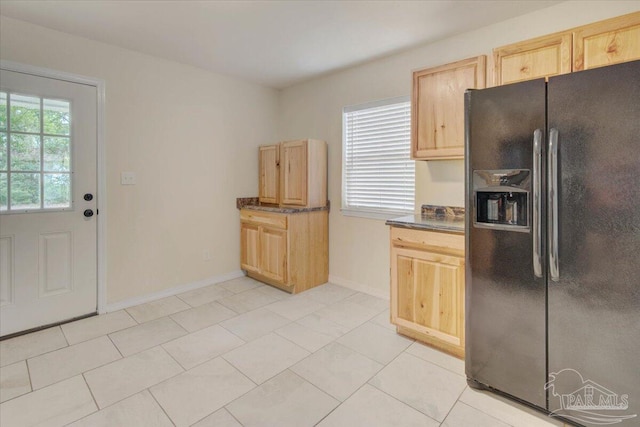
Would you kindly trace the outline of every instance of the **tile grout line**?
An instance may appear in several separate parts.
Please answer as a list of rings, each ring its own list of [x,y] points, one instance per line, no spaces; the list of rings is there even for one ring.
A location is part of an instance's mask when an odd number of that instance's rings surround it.
[[[146,388],[142,391],[147,391],[152,398],[156,403],[164,414],[174,427],[176,426],[175,422],[173,420],[166,411],[165,409],[160,403],[150,389],[151,387]]]
[[[232,418],[237,421],[240,426],[244,427],[244,425],[230,410],[226,408],[226,405],[221,408],[222,409],[223,409],[228,413],[229,413]]]
[[[466,381],[466,375],[460,374],[450,369],[432,361],[424,359],[412,353],[406,351],[411,347],[411,345],[404,350],[403,349],[403,353],[406,353],[407,355],[434,366],[456,375],[465,379]],[[414,343],[420,343],[419,341],[415,340],[414,339]]]
[[[174,378],[186,372],[178,362],[178,366],[183,370],[180,372],[162,380],[159,382],[151,385],[145,388],[135,392],[132,394],[125,396],[114,402],[101,409],[106,409],[131,397],[142,392],[142,391],[147,390],[152,394],[150,388],[169,380]],[[162,348],[161,345],[158,345],[144,351],[150,350],[156,347],[160,347],[162,351],[166,352],[171,358],[171,355]],[[83,376],[87,373],[99,368],[95,368],[86,372],[82,374]],[[115,363],[124,359],[119,359],[110,363]],[[86,377],[85,380],[86,383]]]
[[[65,348],[71,347],[68,343],[64,334],[62,334],[65,339],[66,345],[52,350],[48,350],[42,353],[34,355],[30,357],[27,357],[23,359],[16,360],[13,362],[6,365],[4,365],[0,366],[2,368],[9,366],[22,361],[26,361],[30,359],[54,352]],[[44,329],[45,330],[56,328],[60,328],[60,326],[56,326],[56,327]],[[26,335],[21,335],[24,336],[28,336],[28,334]],[[11,340],[10,338],[7,342]],[[39,332],[41,331],[37,331],[35,332]],[[19,338],[21,337],[17,337],[15,338]]]
[[[116,344],[111,337],[110,334],[109,334],[104,335],[109,339],[112,344],[116,349],[120,355],[122,357],[120,358],[125,358],[125,357],[120,350]]]
[[[86,372],[89,372],[100,368],[123,359],[122,355],[120,358],[106,362],[96,366],[90,368],[85,371],[83,371],[69,377],[63,378],[56,381],[52,383],[44,385],[38,389],[33,391],[41,390],[47,387],[52,386],[59,383],[70,379],[78,375],[83,375],[83,377]],[[119,351],[115,345],[114,346],[120,355],[121,355]],[[97,337],[99,338],[94,338],[96,339],[101,338],[103,337]]]
[[[101,409],[95,397],[93,392],[90,387],[85,376],[84,377],[84,373],[81,374],[81,375],[86,386],[89,391],[93,401],[97,409],[98,410],[91,413],[92,414],[87,414],[87,416],[91,415],[100,411]],[[79,420],[75,420],[74,422],[77,421]]]
[[[186,306],[187,304],[187,308],[182,308],[176,311],[169,313],[163,314],[157,317],[151,318],[144,321],[138,321],[132,314],[127,311],[127,313],[139,324],[137,325],[142,325],[159,319],[183,312],[192,309],[193,307],[189,304],[181,300],[179,301],[183,302]],[[140,306],[134,306],[128,308],[131,309]],[[149,303],[144,303],[146,304],[142,304],[142,305],[151,304]],[[125,311],[128,310],[128,309],[125,309]]]
[[[478,408],[476,408],[458,399],[455,404],[461,403],[460,404],[468,407],[474,410],[476,410],[489,417],[509,427],[515,427],[514,425],[510,423],[491,414],[489,414]],[[468,387],[467,385],[463,391],[463,393]]]
[[[420,358],[416,356],[405,352],[411,345],[405,349],[401,352],[388,363],[368,380],[365,384],[368,384],[386,395],[406,406],[416,411],[437,422],[438,424],[442,424],[446,418],[441,422],[410,405],[404,402],[392,395],[381,389],[374,384],[370,383],[371,380],[392,363],[397,359],[404,353],[417,359],[424,362],[429,363],[442,369],[445,369],[438,365]],[[452,406],[453,407],[457,402],[462,393],[462,391]],[[415,340],[412,341],[416,342]]]
[[[310,353],[301,360],[305,359],[311,355],[315,353],[315,352],[310,351],[291,340],[277,333],[277,330],[274,329],[274,330],[270,332],[270,334],[272,333],[281,338],[282,338],[297,347],[308,353]],[[295,323],[295,321],[293,321],[281,327],[283,328],[290,325],[292,324],[290,323]],[[282,328],[277,328],[280,329]]]
[[[412,340],[412,343],[402,350],[387,363],[380,362],[373,359],[369,356],[357,349],[352,348],[338,341],[338,340],[352,332],[356,329],[365,325],[362,324],[340,337],[335,340],[336,343],[341,345],[353,351],[370,360],[383,366],[382,370],[383,369],[392,362],[409,348],[415,340]],[[368,321],[364,323],[367,323],[370,321]]]
[[[163,347],[163,345],[167,343],[163,343],[155,346],[147,350],[150,350],[157,347],[158,347],[168,355],[183,371],[173,376],[162,381],[161,382],[148,387],[146,388],[150,389],[151,387],[161,383],[171,378],[173,378],[186,372],[188,372],[188,370],[184,368],[172,354]]]
[[[27,370],[29,381],[30,391],[26,393],[7,400],[6,402],[10,401],[19,397],[25,396],[48,387],[55,385],[61,382],[65,381],[78,375],[84,375],[85,373],[117,361],[124,358],[115,344],[110,339],[107,334],[96,337],[71,345],[37,355],[27,359],[24,359],[2,367],[5,368],[16,363],[24,362]],[[74,346],[104,337],[107,336],[121,356],[121,359],[117,359],[91,368],[86,371],[73,375],[69,377],[60,379],[52,383],[43,386],[37,389],[34,388],[33,383],[31,369],[29,366],[29,360],[62,350],[70,348]]]
[[[133,326],[137,326],[141,324],[143,324],[137,320],[128,310],[128,308],[132,308],[133,307],[129,307],[122,310],[125,311],[129,317],[131,317],[136,323],[137,324]],[[126,328],[124,329],[129,329],[127,328]],[[133,327],[132,325],[131,327]]]
[[[279,328],[273,331],[273,332],[286,339],[301,347],[302,346],[289,339],[277,331],[293,324],[303,328],[308,329],[312,332],[321,335],[331,338],[330,342],[317,349],[313,351],[303,348],[313,354],[323,348],[327,345],[334,342],[342,336],[338,337],[334,337],[325,333],[316,330],[312,328],[299,323],[298,320],[290,321],[290,323]]]
[[[441,422],[434,418],[429,415],[428,415],[416,408],[402,401],[394,396],[383,390],[371,383],[368,382],[364,384],[367,384],[384,394],[405,406],[414,410],[432,420],[433,420],[440,425],[441,424],[446,420],[446,417],[444,418],[442,422]],[[455,404],[451,407],[455,406]]]
[[[449,410],[443,419],[442,423],[444,423],[453,410],[454,407],[459,403],[464,404],[464,402],[460,402],[460,398],[468,386],[465,383],[465,386],[459,394],[454,402],[454,403],[449,409]]]
[[[2,402],[1,404],[4,404],[11,401],[19,398],[23,396],[26,396],[34,392],[36,390],[34,390],[32,385],[31,376],[27,361],[26,360],[22,360],[12,364],[1,367],[6,369],[7,366],[10,366],[17,363],[24,362],[27,369],[27,371],[29,382],[30,391],[26,393],[13,397]]]
[[[174,323],[181,329],[186,333],[181,335],[153,345],[152,347],[144,348],[133,353],[129,354],[125,356],[123,355],[123,358],[132,356],[138,354],[156,347],[159,347],[172,341],[186,336],[192,334],[172,319],[168,315],[157,319],[155,319],[144,323],[148,323],[164,319],[165,317]],[[109,337],[114,345],[119,350],[121,354],[123,354],[115,343],[110,335],[123,331],[136,327],[144,325],[145,324],[140,324],[119,331],[115,331],[109,334],[108,333]]]
[[[176,294],[178,295],[175,295],[179,300],[186,304],[191,308],[189,309],[197,308],[193,306],[186,301],[184,300],[179,296],[181,294]]]
[[[68,339],[65,333],[64,332],[64,328],[63,330],[62,325],[58,325],[58,327],[59,327],[62,334],[64,338],[67,343],[67,347],[68,346],[72,345],[70,344]]]
[[[335,400],[338,404],[333,408],[318,421],[314,426],[319,424],[321,422],[328,416],[343,404],[344,402],[333,396],[327,392],[323,390],[316,385],[310,381],[301,376],[289,368],[284,369],[299,378],[303,381],[309,384],[317,390]]]
[[[253,341],[254,340],[246,341],[246,340],[235,333],[221,324],[223,322],[218,323],[218,325],[226,331],[233,335],[244,342],[246,344]],[[229,318],[231,319],[226,319],[228,320],[235,319],[233,318]]]

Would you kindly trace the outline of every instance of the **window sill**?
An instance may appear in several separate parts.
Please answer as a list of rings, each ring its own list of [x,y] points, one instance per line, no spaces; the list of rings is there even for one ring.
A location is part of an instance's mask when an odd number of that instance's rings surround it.
[[[342,208],[341,211],[343,216],[356,217],[371,219],[377,219],[385,221],[391,219],[414,214],[413,211],[409,212],[405,211],[387,212],[374,211],[364,210],[349,208]]]

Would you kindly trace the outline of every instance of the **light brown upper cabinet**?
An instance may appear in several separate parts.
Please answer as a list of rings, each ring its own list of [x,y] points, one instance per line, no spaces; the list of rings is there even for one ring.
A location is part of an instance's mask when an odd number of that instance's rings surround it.
[[[499,85],[568,73],[572,70],[571,65],[572,55],[571,57],[572,36],[571,32],[562,32],[533,39],[509,45],[494,49],[494,84]]]
[[[579,27],[573,30],[573,48],[574,52],[573,67],[574,71],[584,70],[633,60],[640,59],[640,12],[637,12]]]
[[[590,24],[565,31],[512,44],[494,49],[494,84],[499,85],[568,73],[623,62],[640,59],[640,11],[630,14]]]
[[[487,57],[483,55],[433,68],[413,72],[412,116],[412,158],[418,160],[459,159],[464,158],[464,92],[470,88],[484,88],[486,83],[485,74]]]
[[[273,145],[263,146],[259,147],[259,200],[261,203],[276,204],[280,204],[280,200],[279,189],[280,191],[279,175],[280,147],[278,143]]]
[[[261,146],[259,150],[259,201],[263,203],[297,207],[324,207],[327,203],[327,145],[324,141],[311,139],[282,142],[278,144]]]

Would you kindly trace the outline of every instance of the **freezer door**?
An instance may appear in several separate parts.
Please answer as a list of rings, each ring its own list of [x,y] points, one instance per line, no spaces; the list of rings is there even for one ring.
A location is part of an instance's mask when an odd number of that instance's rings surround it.
[[[466,92],[466,192],[467,196],[466,293],[466,372],[471,384],[480,383],[541,407],[546,408],[545,308],[546,284],[543,268],[534,268],[534,235],[544,230],[544,217],[533,213],[534,190],[528,196],[527,218],[538,220],[537,227],[530,226],[528,230],[516,229],[493,229],[475,220],[501,214],[476,212],[473,177],[475,172],[491,181],[508,171],[519,171],[517,175],[541,178],[541,173],[534,174],[534,135],[538,135],[540,145],[544,146],[545,122],[545,80],[532,81],[482,90]],[[502,209],[478,198],[479,209]],[[540,190],[543,180],[531,187]],[[545,251],[542,243],[537,251]]]
[[[616,416],[623,420],[621,426],[640,426],[640,60],[551,78],[548,84],[548,124],[550,132],[557,133],[557,176],[550,179],[557,182],[557,239],[550,233],[550,253],[557,252],[557,266],[550,265],[553,274],[548,283],[548,312],[549,408],[586,425],[585,416],[600,425]],[[578,405],[591,399],[592,404]],[[628,408],[624,409],[624,400],[628,400]],[[554,229],[551,217],[549,231]],[[639,415],[632,418],[623,418],[634,414]]]

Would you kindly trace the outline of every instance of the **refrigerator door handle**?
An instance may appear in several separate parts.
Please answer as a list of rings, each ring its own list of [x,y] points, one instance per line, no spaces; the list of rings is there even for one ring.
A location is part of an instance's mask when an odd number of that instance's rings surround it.
[[[541,202],[540,198],[541,184],[541,161],[542,151],[541,147],[542,141],[542,133],[541,129],[535,129],[533,136],[533,268],[535,277],[543,278],[542,265],[541,242],[542,238],[541,233]]]
[[[556,128],[551,128],[549,134],[548,171],[549,190],[548,193],[549,219],[549,229],[548,242],[549,240],[550,276],[552,281],[559,281],[560,276],[559,271],[558,246],[558,132]]]

